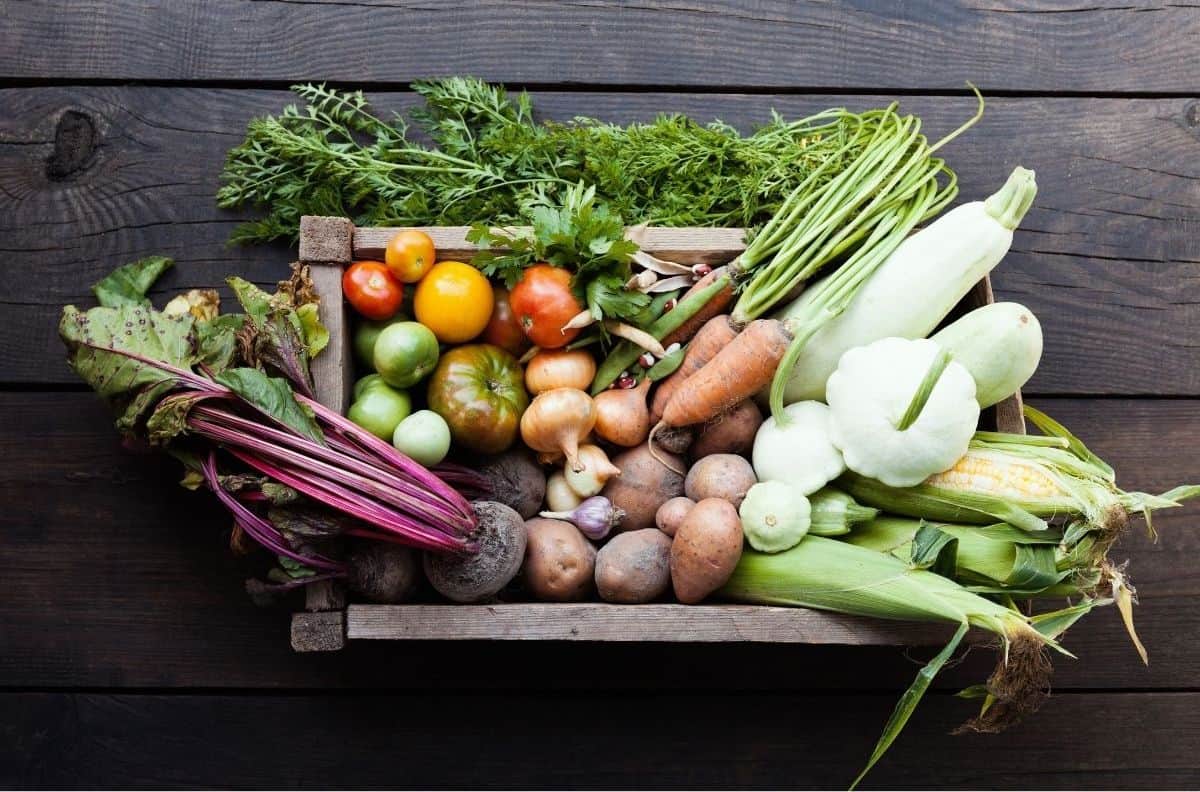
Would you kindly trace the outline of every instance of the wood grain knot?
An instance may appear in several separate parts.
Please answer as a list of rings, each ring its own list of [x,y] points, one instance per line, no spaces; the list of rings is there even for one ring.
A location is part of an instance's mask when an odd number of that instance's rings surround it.
[[[52,181],[62,181],[72,178],[87,169],[93,161],[97,146],[97,131],[95,123],[86,113],[75,110],[66,110],[59,119],[55,129],[53,150],[46,160],[46,177]]]
[[[1196,127],[1200,126],[1200,100],[1192,100],[1185,108],[1183,114],[1184,123],[1189,127]]]

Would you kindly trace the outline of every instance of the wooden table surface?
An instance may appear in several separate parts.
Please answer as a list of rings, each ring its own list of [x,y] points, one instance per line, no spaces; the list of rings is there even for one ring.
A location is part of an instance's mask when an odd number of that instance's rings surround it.
[[[984,197],[1018,164],[1037,169],[1040,195],[994,279],[999,298],[1026,302],[1041,318],[1047,338],[1043,366],[1027,389],[1030,402],[1064,421],[1118,468],[1124,487],[1156,490],[1200,476],[1200,8],[1186,3],[1028,0],[811,3],[696,0],[525,2],[0,0],[0,560],[0,786],[664,786],[843,787],[852,777],[925,651],[749,645],[359,644],[333,656],[293,655],[285,612],[254,609],[241,591],[245,569],[224,548],[226,519],[212,498],[178,489],[173,462],[123,453],[104,407],[67,370],[54,327],[62,304],[90,300],[88,286],[121,262],[162,252],[178,262],[158,293],[217,284],[231,272],[265,284],[280,278],[292,253],[284,247],[230,248],[225,241],[239,218],[213,205],[222,158],[254,115],[279,111],[291,82],[324,80],[364,87],[383,109],[412,106],[406,84],[416,77],[464,72],[529,88],[541,113],[561,119],[584,113],[622,122],[674,110],[750,128],[774,108],[791,117],[836,104],[865,109],[898,98],[936,136],[974,112],[963,81],[974,80],[989,98],[983,122],[943,150],[960,175],[964,200]],[[1093,615],[1067,637],[1079,660],[1059,662],[1051,701],[1023,725],[1001,736],[948,736],[969,707],[951,693],[985,675],[991,658],[978,649],[945,674],[868,785],[882,787],[1200,787],[1200,535],[1194,506],[1158,518],[1159,542],[1133,531],[1114,552],[1129,560],[1142,598],[1137,618],[1152,661],[1142,668],[1113,611]]]

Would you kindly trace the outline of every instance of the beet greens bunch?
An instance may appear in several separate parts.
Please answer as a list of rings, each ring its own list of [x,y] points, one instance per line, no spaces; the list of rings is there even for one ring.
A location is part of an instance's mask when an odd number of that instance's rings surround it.
[[[468,501],[451,484],[480,491],[483,480],[470,470],[445,464],[432,472],[313,399],[309,360],[328,343],[328,333],[317,320],[317,303],[306,270],[298,266],[273,295],[238,277],[227,280],[245,313],[219,314],[216,292],[194,290],[171,301],[159,312],[144,295],[157,277],[171,265],[170,259],[150,258],[122,267],[93,287],[100,305],[85,311],[66,306],[59,327],[71,368],[111,405],[122,433],[169,452],[186,466],[185,487],[208,486],[233,516],[236,530],[278,556],[282,573],[273,577],[297,584],[344,575],[345,566],[328,551],[332,540],[344,536],[366,537],[434,551],[469,552],[476,519]]]

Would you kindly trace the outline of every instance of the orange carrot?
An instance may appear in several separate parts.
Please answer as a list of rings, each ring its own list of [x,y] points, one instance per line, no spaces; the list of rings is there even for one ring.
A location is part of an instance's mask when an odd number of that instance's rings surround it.
[[[735,406],[764,388],[770,383],[792,340],[792,334],[781,321],[769,319],[759,319],[752,322],[701,369],[687,379],[670,399],[663,411],[662,423],[668,426],[684,426],[704,422]]]
[[[732,277],[723,289],[718,292],[691,317],[662,340],[663,347],[667,347],[674,343],[686,344],[712,318],[726,311],[734,298],[734,287]],[[691,286],[682,299],[704,288],[729,271],[723,266],[714,269]]]
[[[657,385],[651,405],[651,418],[656,422],[660,419],[667,404],[688,378],[702,368],[726,345],[732,341],[737,334],[729,320],[729,316],[723,314],[709,319],[699,330],[688,345],[683,361],[675,372]]]

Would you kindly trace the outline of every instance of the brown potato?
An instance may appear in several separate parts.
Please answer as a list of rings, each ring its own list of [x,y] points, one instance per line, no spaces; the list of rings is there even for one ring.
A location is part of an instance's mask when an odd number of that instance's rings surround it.
[[[618,535],[601,548],[596,557],[595,580],[600,597],[608,602],[628,604],[646,603],[655,600],[665,592],[670,582],[670,559],[671,539],[658,529],[643,529]]]
[[[527,521],[525,525],[528,538],[523,568],[524,584],[537,599],[552,601],[576,601],[586,599],[592,592],[597,550],[573,524],[561,520],[535,518]]]
[[[618,530],[629,531],[655,527],[655,516],[659,507],[669,499],[684,494],[684,477],[669,468],[653,456],[645,443],[638,447],[621,452],[611,462],[622,471],[620,476],[609,479],[601,493],[625,513]],[[657,450],[653,453],[681,471],[686,467],[683,460],[679,457]]]
[[[755,436],[764,419],[762,412],[753,400],[746,400],[730,410],[704,424],[690,448],[692,458],[697,459],[716,454],[729,454],[748,455],[752,450]]]
[[[725,583],[733,573],[742,552],[743,540],[742,527],[736,510],[728,501],[718,498],[708,498],[698,502],[681,523],[672,544],[670,559],[670,571],[674,591],[680,602],[687,604],[698,603]]]
[[[685,496],[679,496],[666,501],[656,512],[655,521],[658,529],[667,535],[673,537],[676,533],[678,526],[695,505],[695,501]]]
[[[739,507],[747,492],[757,481],[752,465],[743,457],[733,454],[714,454],[698,460],[689,471],[685,483],[685,494],[693,500],[698,502],[707,498],[721,498],[731,503],[735,509]]]

